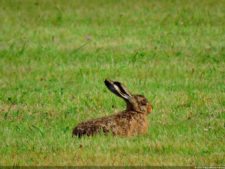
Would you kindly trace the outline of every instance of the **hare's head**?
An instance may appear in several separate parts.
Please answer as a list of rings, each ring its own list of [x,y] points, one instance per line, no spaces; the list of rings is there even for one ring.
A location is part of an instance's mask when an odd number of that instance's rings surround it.
[[[124,99],[127,105],[127,110],[140,112],[147,113],[151,113],[152,109],[152,106],[148,101],[143,95],[134,95],[129,92],[120,82],[108,80],[105,80],[105,84],[109,90],[118,96]]]

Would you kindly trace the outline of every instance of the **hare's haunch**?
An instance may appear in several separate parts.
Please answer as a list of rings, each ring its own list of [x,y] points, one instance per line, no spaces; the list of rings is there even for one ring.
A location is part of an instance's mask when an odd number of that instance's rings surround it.
[[[132,95],[120,82],[108,80],[105,80],[105,84],[109,90],[118,96],[125,100],[127,107],[126,105],[126,110],[125,110],[114,115],[109,116],[83,122],[77,125],[73,130],[73,136],[76,136],[81,137],[86,135],[87,136],[91,136],[96,134],[102,132],[106,134],[108,133],[112,133],[114,135],[126,136],[130,136],[147,133],[146,132],[148,127],[147,116],[152,110],[152,106],[148,101],[143,95]]]

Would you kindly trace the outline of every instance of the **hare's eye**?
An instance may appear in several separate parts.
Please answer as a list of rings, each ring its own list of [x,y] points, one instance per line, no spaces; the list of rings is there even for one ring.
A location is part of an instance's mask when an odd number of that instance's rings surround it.
[[[141,103],[143,105],[147,105],[147,102],[144,100],[142,100]]]

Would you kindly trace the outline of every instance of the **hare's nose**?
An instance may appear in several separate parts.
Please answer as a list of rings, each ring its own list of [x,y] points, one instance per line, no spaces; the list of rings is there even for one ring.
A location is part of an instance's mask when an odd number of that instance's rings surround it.
[[[148,105],[147,109],[148,113],[151,113],[153,108],[152,105]]]

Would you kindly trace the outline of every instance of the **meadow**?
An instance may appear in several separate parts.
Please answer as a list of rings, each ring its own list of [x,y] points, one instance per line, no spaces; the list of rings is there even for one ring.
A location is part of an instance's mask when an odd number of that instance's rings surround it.
[[[53,166],[60,165],[117,165],[121,166],[130,165],[172,165],[221,166],[225,164],[225,32],[225,0],[195,0],[191,1],[179,0],[139,1],[95,0],[91,1],[83,0],[60,1],[42,0],[0,0],[0,165],[49,165]],[[112,114],[125,108],[124,102],[107,90],[103,83],[105,78],[121,81],[131,92],[145,95],[151,102],[153,106],[153,111],[148,117],[149,125],[148,134],[129,138],[98,135],[94,137],[72,138],[72,128],[80,122],[90,119]]]

